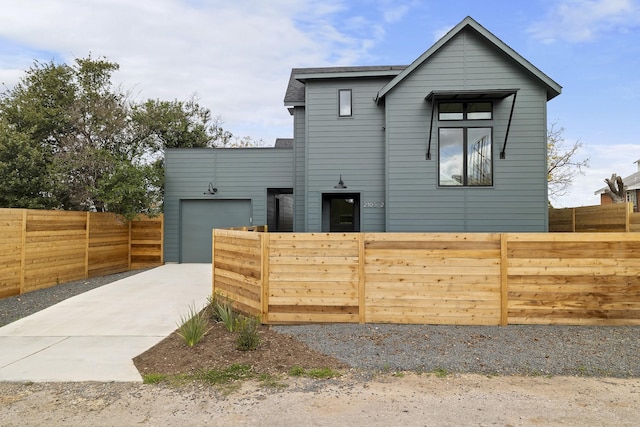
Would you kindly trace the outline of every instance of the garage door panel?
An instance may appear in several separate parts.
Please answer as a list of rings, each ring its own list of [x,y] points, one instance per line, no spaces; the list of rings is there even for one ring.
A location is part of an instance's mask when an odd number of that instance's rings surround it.
[[[213,228],[223,228],[245,226],[251,225],[251,200],[182,200],[180,211],[180,263],[211,263],[211,237]]]

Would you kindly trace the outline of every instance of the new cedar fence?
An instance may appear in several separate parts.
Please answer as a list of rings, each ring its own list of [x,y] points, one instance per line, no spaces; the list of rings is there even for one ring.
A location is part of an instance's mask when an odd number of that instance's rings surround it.
[[[16,295],[70,281],[159,265],[163,265],[163,217],[151,218],[142,217],[132,222],[121,221],[115,214],[102,213],[16,209],[0,209],[0,294],[0,298]]]
[[[549,232],[640,232],[640,213],[633,212],[633,203],[616,203],[618,204],[600,205],[571,208],[555,209],[551,208],[549,211]]]
[[[213,230],[213,290],[231,299],[237,308],[249,314],[260,315],[263,323],[309,323],[332,322],[490,325],[528,324],[640,325],[640,233],[544,233],[470,234],[373,233],[261,233],[226,230]]]

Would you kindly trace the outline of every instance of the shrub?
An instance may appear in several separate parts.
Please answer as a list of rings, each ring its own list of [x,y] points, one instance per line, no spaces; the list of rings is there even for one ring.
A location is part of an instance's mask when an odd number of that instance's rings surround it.
[[[181,316],[180,322],[178,324],[178,329],[177,334],[184,339],[186,344],[191,347],[198,343],[210,329],[205,310],[199,311],[193,305],[189,307],[189,314]]]
[[[250,317],[240,316],[237,320],[237,329],[238,335],[236,348],[241,351],[248,351],[257,349],[261,341],[258,332],[258,328],[260,324],[260,319],[257,317]]]
[[[215,309],[216,315],[224,325],[229,332],[232,332],[236,330],[237,322],[237,315],[233,309],[231,303],[227,302],[223,302],[216,299],[215,305]]]

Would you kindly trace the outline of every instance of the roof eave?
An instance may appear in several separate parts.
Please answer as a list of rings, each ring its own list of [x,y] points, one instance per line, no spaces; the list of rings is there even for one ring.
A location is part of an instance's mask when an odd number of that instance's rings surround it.
[[[376,97],[376,103],[380,100],[402,80],[460,32],[467,27],[471,28],[487,39],[498,48],[542,82],[547,90],[547,100],[551,100],[561,93],[562,87],[519,54],[469,16],[467,16],[441,38],[418,58],[379,91]]]

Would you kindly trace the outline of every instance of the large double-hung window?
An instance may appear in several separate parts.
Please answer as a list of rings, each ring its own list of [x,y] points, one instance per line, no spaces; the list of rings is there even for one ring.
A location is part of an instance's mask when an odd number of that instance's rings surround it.
[[[481,121],[492,120],[492,102],[441,102],[439,106],[438,118],[440,122],[439,133],[439,186],[493,186],[493,158],[492,126],[483,126]]]

